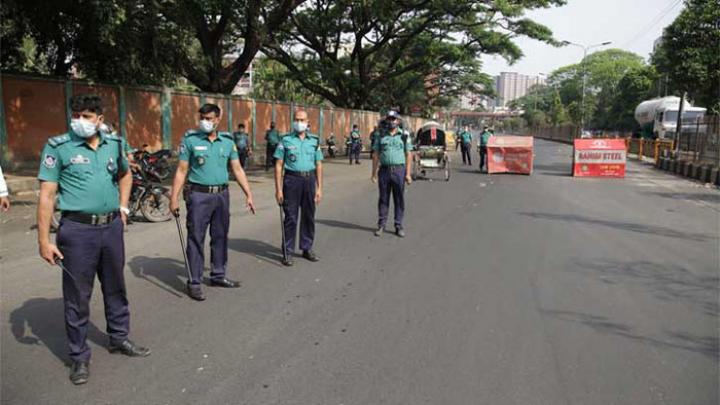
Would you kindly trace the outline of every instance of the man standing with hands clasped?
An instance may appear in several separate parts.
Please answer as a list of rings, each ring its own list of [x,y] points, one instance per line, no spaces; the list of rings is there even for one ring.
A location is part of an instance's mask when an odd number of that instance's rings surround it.
[[[178,198],[185,185],[186,176],[189,181],[186,191],[187,225],[188,234],[187,257],[192,278],[187,282],[188,296],[198,301],[205,300],[202,288],[204,261],[204,242],[208,224],[210,229],[211,266],[210,285],[215,287],[236,288],[240,286],[239,282],[226,278],[228,255],[229,208],[228,173],[228,161],[238,184],[246,195],[246,206],[254,215],[255,209],[251,191],[244,171],[240,164],[237,147],[230,133],[216,131],[222,114],[220,108],[214,104],[205,104],[199,110],[200,123],[198,130],[191,130],[186,133],[180,146],[179,161],[173,183],[170,208],[174,215],[179,216]]]
[[[300,238],[299,245],[303,253],[303,257],[312,262],[319,260],[312,249],[314,240],[315,228],[315,209],[322,199],[323,171],[322,166],[323,155],[319,147],[319,139],[317,135],[307,132],[308,118],[306,111],[300,110],[295,113],[295,120],[293,124],[293,132],[285,135],[281,138],[274,155],[276,160],[275,175],[276,197],[278,204],[282,206],[284,213],[284,246],[285,252],[282,262],[286,267],[294,264],[292,257],[294,251],[298,220],[298,209],[300,212]]]
[[[410,139],[399,131],[399,115],[394,111],[389,111],[386,120],[386,129],[373,145],[373,158],[372,181],[379,182],[379,197],[378,208],[379,214],[378,227],[374,234],[379,237],[384,232],[389,214],[390,195],[393,197],[395,230],[398,237],[405,237],[405,232],[403,228],[404,207],[404,186],[412,182],[411,174],[412,166],[411,152],[412,146]]]

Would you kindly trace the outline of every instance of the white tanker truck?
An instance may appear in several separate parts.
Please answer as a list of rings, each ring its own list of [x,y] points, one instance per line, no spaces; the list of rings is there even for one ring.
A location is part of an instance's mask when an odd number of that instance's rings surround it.
[[[636,107],[634,116],[636,120],[640,125],[642,130],[642,137],[649,138],[673,139],[675,136],[678,114],[680,103],[680,97],[672,96],[659,98],[643,101]],[[706,112],[706,108],[692,107],[690,103],[685,101],[683,108],[683,132],[695,126],[696,120],[702,118]]]

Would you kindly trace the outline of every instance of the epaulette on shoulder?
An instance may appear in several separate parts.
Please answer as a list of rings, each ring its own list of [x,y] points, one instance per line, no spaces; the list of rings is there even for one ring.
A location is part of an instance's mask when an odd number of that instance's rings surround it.
[[[120,142],[123,139],[121,137],[114,133],[109,133],[111,134],[104,134],[105,139],[116,141]]]
[[[234,138],[232,134],[232,133],[224,131],[218,131],[218,136],[223,137],[228,139],[233,140]]]
[[[186,131],[186,134],[185,132],[184,137],[189,137],[198,135],[200,132],[196,130],[191,130],[193,129]]]
[[[307,133],[309,137],[315,138],[319,139],[319,135],[312,133]]]
[[[48,144],[53,147],[56,147],[61,145],[71,140],[71,136],[67,133],[64,134],[52,137],[48,139]]]

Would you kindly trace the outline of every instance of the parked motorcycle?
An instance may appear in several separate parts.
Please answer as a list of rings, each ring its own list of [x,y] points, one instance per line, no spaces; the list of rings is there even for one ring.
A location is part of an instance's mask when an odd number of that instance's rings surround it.
[[[129,207],[130,213],[129,218],[133,218],[140,213],[144,218],[150,222],[161,222],[170,220],[172,216],[170,209],[170,191],[167,187],[157,184],[150,180],[150,176],[158,180],[157,174],[146,172],[141,169],[133,171],[132,176],[132,187],[129,200]]]
[[[158,181],[164,181],[171,173],[171,169],[169,159],[172,153],[169,149],[163,149],[153,153],[140,150],[133,152],[133,156],[135,161],[142,169],[146,173]]]

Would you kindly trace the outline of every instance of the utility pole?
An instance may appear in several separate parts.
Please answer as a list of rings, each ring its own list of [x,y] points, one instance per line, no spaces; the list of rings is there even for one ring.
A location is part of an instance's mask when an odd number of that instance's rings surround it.
[[[679,152],[680,140],[680,136],[682,129],[682,115],[684,111],[684,106],[687,93],[683,92],[682,96],[681,96],[677,119],[675,135],[674,140],[675,138],[675,159],[677,159]]]
[[[606,46],[612,43],[611,41],[607,41],[602,43],[591,45],[586,46],[581,44],[575,43],[568,41],[563,41],[563,45],[572,45],[580,47],[584,51],[583,58],[581,62],[582,66],[582,84],[581,107],[581,131],[584,130],[585,122],[585,104],[586,82],[587,71],[586,70],[586,59],[588,51],[589,50],[596,47]]]

